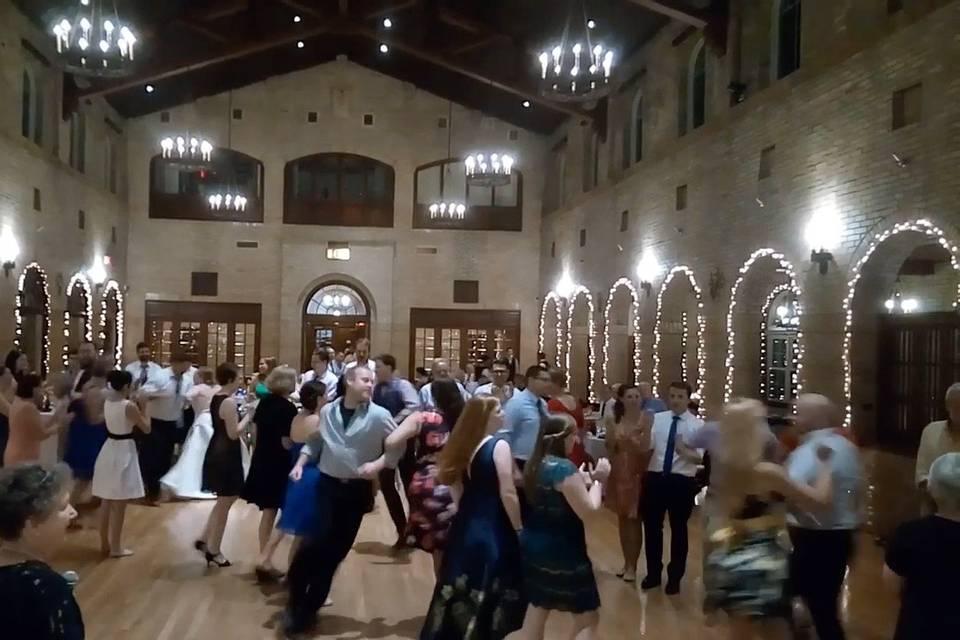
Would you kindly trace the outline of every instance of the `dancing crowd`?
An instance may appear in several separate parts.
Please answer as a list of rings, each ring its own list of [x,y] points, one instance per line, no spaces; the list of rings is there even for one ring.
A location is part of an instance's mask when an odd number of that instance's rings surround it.
[[[126,507],[132,500],[149,506],[165,500],[210,500],[213,506],[193,545],[209,567],[231,567],[221,545],[237,498],[260,508],[255,576],[260,583],[286,582],[289,597],[280,625],[290,638],[312,631],[334,580],[380,490],[396,531],[395,554],[421,550],[432,556],[436,582],[419,637],[424,640],[545,638],[547,620],[554,611],[573,615],[566,637],[582,640],[598,637],[601,601],[584,527],[604,505],[616,514],[624,566],[616,575],[628,584],[637,581],[639,554],[646,552],[641,589],[679,594],[687,567],[689,519],[698,503],[702,513],[704,612],[727,617],[731,639],[799,637],[810,626],[821,640],[845,638],[838,603],[863,518],[866,481],[860,453],[830,399],[813,393],[799,396],[792,420],[773,419],[756,399],[736,399],[725,406],[718,422],[703,423],[691,385],[673,381],[661,400],[648,383],[606,386],[595,409],[569,391],[565,374],[540,353],[537,364],[522,370],[512,350],[465,373],[440,358],[409,380],[399,377],[393,355],[372,357],[365,338],[344,354],[324,344],[313,353],[310,370],[301,373],[268,357],[248,380],[233,363],[198,368],[175,349],[167,367],[154,363],[148,345],[137,345],[138,359],[119,371],[88,342],[79,347],[73,369],[41,380],[22,352],[11,351],[0,376],[0,637],[31,640],[84,638],[82,615],[71,591],[76,575],[56,573],[48,563],[69,528],[82,527],[77,511],[99,503],[99,537],[105,559],[132,555],[122,536]],[[884,579],[902,595],[895,638],[960,637],[960,610],[951,604],[960,564],[960,390],[959,383],[946,392],[948,418],[926,428],[916,469],[928,516],[903,524],[887,542]],[[43,443],[52,438],[62,444],[63,464],[40,464]],[[276,551],[287,536],[292,537],[286,573],[275,565]],[[669,559],[664,580],[663,520],[670,522]]]

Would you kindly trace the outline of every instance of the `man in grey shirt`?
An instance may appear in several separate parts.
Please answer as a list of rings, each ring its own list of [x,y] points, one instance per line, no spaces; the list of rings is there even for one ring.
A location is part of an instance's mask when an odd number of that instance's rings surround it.
[[[309,631],[314,625],[317,612],[327,598],[335,572],[350,550],[356,538],[363,516],[373,509],[373,480],[383,468],[395,466],[402,452],[400,448],[384,451],[384,440],[397,426],[388,410],[371,402],[374,380],[374,373],[364,366],[355,366],[345,372],[345,395],[323,407],[320,418],[320,428],[303,447],[300,459],[291,476],[295,481],[307,460],[316,459],[321,473],[317,489],[318,509],[317,513],[318,531],[306,538],[295,557],[288,573],[289,601],[283,620],[284,631],[290,635]],[[408,419],[419,419],[418,413]]]

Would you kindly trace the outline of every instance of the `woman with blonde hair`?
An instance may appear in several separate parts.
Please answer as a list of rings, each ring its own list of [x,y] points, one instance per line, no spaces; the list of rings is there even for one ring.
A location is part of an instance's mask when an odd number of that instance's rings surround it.
[[[290,436],[292,423],[297,414],[297,409],[289,398],[296,388],[297,371],[284,364],[272,370],[266,378],[266,386],[270,394],[260,400],[254,413],[250,428],[254,434],[255,443],[248,476],[240,497],[249,503],[257,505],[261,511],[259,530],[259,544],[260,562],[257,566],[258,580],[269,582],[279,578],[282,574],[268,566],[264,553],[267,549],[279,510],[283,506],[288,476],[293,466],[289,453],[292,443]]]
[[[500,640],[522,626],[526,603],[524,595],[518,532],[521,528],[519,501],[513,477],[514,465],[509,443],[493,435],[503,426],[503,413],[498,399],[488,396],[469,399],[438,459],[437,481],[449,485],[459,510],[448,533],[446,549],[429,609],[420,636],[420,640],[450,640],[470,637],[488,640]]]
[[[817,453],[822,467],[813,486],[792,481],[783,467],[763,460],[770,435],[763,405],[757,400],[739,399],[727,405],[721,420],[713,467],[714,516],[717,520],[710,538],[712,550],[707,557],[704,577],[707,609],[723,609],[730,618],[730,638],[735,640],[789,638],[790,601],[787,586],[790,554],[781,542],[785,528],[785,500],[802,509],[813,511],[829,507],[832,499],[832,482],[829,464],[830,449],[823,447]]]

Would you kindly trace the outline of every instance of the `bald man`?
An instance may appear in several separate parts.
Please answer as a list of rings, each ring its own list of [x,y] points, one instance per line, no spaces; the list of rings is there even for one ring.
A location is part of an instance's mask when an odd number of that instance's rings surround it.
[[[452,378],[450,363],[446,360],[442,359],[438,359],[433,362],[431,369],[431,373],[433,380],[447,380]],[[432,382],[424,385],[419,391],[419,396],[421,408],[426,411],[431,411],[436,409],[432,391]],[[470,399],[470,395],[459,381],[456,381],[465,402]]]
[[[838,601],[848,564],[854,552],[854,534],[860,523],[865,475],[856,446],[836,428],[840,423],[840,411],[827,397],[817,394],[803,394],[798,398],[796,421],[802,441],[785,462],[792,481],[813,485],[820,473],[822,462],[817,451],[824,446],[833,452],[827,462],[832,471],[833,504],[828,509],[812,514],[796,509],[791,510],[790,534],[794,547],[791,559],[791,585],[795,594],[801,597],[808,609],[820,640],[843,640],[845,635],[839,616]]]

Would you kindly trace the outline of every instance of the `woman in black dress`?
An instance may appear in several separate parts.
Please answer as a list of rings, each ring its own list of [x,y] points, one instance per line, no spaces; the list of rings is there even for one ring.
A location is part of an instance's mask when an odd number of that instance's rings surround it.
[[[260,400],[253,415],[254,449],[246,482],[241,493],[241,498],[259,507],[261,511],[259,530],[259,555],[257,565],[261,573],[270,571],[269,562],[265,555],[278,513],[283,504],[286,492],[287,479],[292,467],[289,450],[292,445],[290,438],[291,425],[298,411],[289,398],[296,387],[296,372],[288,366],[280,366],[271,371],[265,382],[270,394]]]
[[[216,369],[216,378],[220,388],[211,401],[211,418],[214,432],[209,443],[204,459],[202,475],[202,490],[218,495],[201,537],[195,543],[195,548],[204,553],[208,565],[215,564],[220,567],[230,566],[231,562],[223,556],[220,548],[230,509],[243,488],[244,479],[239,435],[242,429],[238,408],[234,395],[242,381],[237,367],[232,363],[222,363]]]
[[[63,542],[69,522],[77,514],[69,503],[70,485],[70,470],[62,464],[50,469],[36,464],[0,469],[0,603],[0,636],[10,640],[83,640],[84,626],[80,610],[74,598],[70,584],[46,563],[45,558]]]

